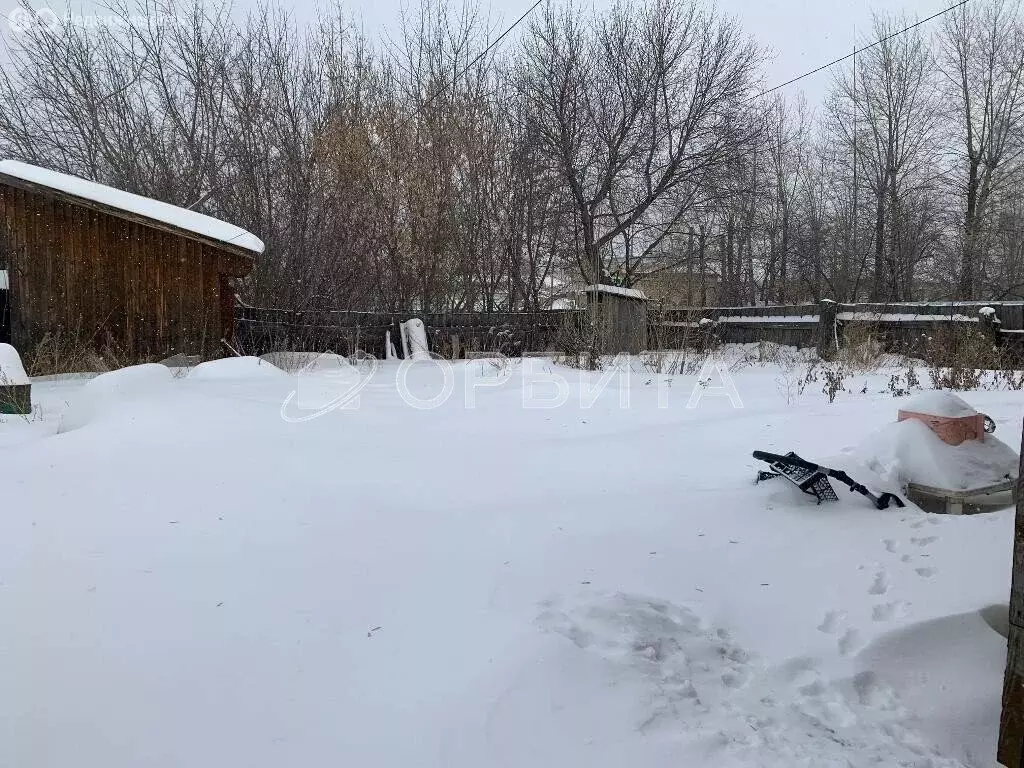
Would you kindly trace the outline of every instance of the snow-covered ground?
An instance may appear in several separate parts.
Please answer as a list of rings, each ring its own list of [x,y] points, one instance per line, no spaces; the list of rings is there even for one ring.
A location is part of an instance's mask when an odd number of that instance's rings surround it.
[[[152,368],[96,379],[34,381],[35,416],[0,422],[0,766],[93,768],[233,766],[658,767],[993,766],[1006,641],[993,629],[1009,594],[1012,511],[959,518],[927,515],[914,507],[882,510],[836,483],[840,502],[819,507],[782,479],[755,485],[754,449],[788,452],[838,466],[877,490],[895,490],[866,468],[855,448],[894,419],[900,402],[885,389],[892,371],[853,376],[831,405],[815,383],[798,392],[791,373],[772,365],[743,367],[732,375],[743,408],[689,376],[655,376],[639,367],[626,377],[584,374],[543,361],[457,364],[446,382],[436,364],[383,362],[353,403],[303,420],[336,380],[287,374],[256,360],[233,360],[166,377]],[[1021,392],[964,393],[967,402],[994,417],[1003,442],[1020,446]],[[339,388],[363,380],[346,370]]]

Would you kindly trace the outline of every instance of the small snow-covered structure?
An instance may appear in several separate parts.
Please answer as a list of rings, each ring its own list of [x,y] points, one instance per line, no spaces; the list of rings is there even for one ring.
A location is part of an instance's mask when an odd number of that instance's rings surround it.
[[[430,359],[429,348],[425,325],[418,317],[400,324],[404,357],[414,359]]]
[[[597,305],[597,313],[600,320],[600,340],[602,351],[609,353],[638,353],[648,348],[648,300],[644,292],[638,289],[612,285],[600,284],[586,286],[578,292],[579,299],[584,302],[588,311],[593,311],[595,301]]]
[[[27,375],[18,352],[13,346],[5,343],[0,343],[0,414],[31,414],[31,382]]]
[[[160,359],[179,354],[209,356],[234,329],[234,291],[229,280],[247,276],[264,243],[246,230],[193,211],[51,170],[11,160],[0,161],[0,268],[9,275],[9,341],[23,350],[32,348],[48,333],[62,332],[65,336],[97,347],[109,343],[131,360]]]
[[[985,441],[984,415],[979,413],[961,398],[947,391],[941,390],[932,390],[922,392],[904,403],[898,412],[898,422],[912,419],[922,422],[944,442],[954,446],[959,445],[966,440]]]
[[[984,418],[960,398],[947,392],[936,391],[924,393],[908,402],[912,414],[930,410],[925,419],[915,415],[905,416],[902,409],[899,421],[889,424],[866,439],[855,451],[857,458],[885,481],[900,486],[909,498],[927,511],[954,514],[972,513],[1005,507],[1012,503],[1019,466],[1019,456],[1012,448],[993,436],[982,439],[959,439],[953,442],[942,435],[951,431],[956,438],[962,437],[957,420],[973,420],[977,417]],[[934,426],[929,420],[938,420]]]

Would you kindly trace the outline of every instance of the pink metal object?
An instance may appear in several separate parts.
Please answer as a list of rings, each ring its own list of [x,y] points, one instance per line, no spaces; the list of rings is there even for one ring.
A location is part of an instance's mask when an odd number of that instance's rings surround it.
[[[912,411],[898,410],[898,421],[913,419],[923,422],[944,442],[951,445],[958,445],[967,440],[984,441],[984,415],[980,413],[956,417],[942,416]]]

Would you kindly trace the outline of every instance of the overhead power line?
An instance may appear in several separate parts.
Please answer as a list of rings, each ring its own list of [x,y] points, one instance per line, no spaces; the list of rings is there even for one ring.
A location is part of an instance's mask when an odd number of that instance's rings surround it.
[[[472,69],[472,67],[493,49],[523,21],[544,1],[542,0],[536,0],[521,16],[506,29],[480,53],[452,78],[452,84]],[[428,106],[448,88],[448,84],[446,83],[424,101],[416,111],[417,114]]]
[[[877,46],[886,41],[894,38],[967,4],[971,0],[963,0],[956,4],[918,21],[904,28],[879,39],[863,48],[855,50],[848,54],[827,63],[750,97],[750,100],[762,97],[831,67]]]

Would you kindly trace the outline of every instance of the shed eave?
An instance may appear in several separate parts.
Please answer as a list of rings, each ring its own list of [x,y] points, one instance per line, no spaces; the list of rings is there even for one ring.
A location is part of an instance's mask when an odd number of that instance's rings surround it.
[[[58,189],[0,172],[0,185],[16,188],[24,191],[62,201],[121,219],[134,222],[203,244],[207,246],[244,259],[248,262],[247,275],[254,265],[257,254],[249,249],[223,241],[141,214],[77,195]],[[235,277],[245,277],[236,273]]]

